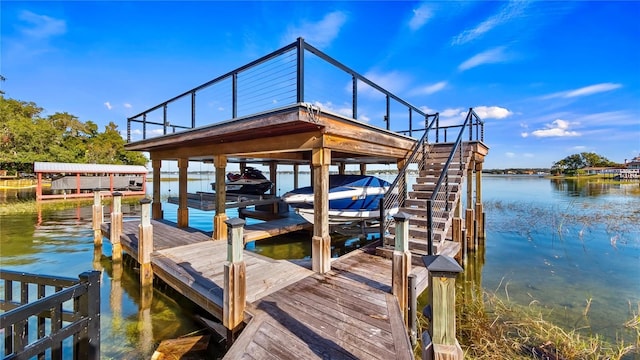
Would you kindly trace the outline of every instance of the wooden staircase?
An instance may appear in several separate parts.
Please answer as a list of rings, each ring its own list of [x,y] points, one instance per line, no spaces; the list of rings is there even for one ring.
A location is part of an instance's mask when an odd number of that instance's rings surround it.
[[[437,194],[433,196],[434,191],[454,147],[454,143],[445,143],[427,144],[425,161],[418,161],[419,167],[415,184],[408,185],[406,196],[399,211],[410,215],[409,226],[409,249],[413,255],[412,263],[417,264],[422,264],[422,256],[428,254],[428,223],[427,208],[429,199],[432,199],[432,254],[442,254],[454,257],[460,250],[460,243],[452,241],[451,230],[456,207],[461,205],[462,184],[472,159],[472,148],[468,143],[462,142],[452,158]],[[378,254],[390,258],[394,247],[396,230],[395,223],[392,222],[385,236],[384,245],[378,248]]]

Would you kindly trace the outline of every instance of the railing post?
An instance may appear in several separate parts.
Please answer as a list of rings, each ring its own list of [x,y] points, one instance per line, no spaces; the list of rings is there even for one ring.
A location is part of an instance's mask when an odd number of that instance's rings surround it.
[[[79,341],[76,345],[75,359],[87,359],[96,360],[100,359],[100,271],[91,271],[85,272],[79,275],[80,283],[87,287],[87,292],[78,298],[79,306],[80,316],[88,319],[87,326],[80,331],[79,336]]]
[[[300,103],[304,102],[304,49],[305,51],[304,43],[304,39],[300,36],[297,40],[297,91],[296,102]]]
[[[429,303],[431,304],[432,314],[429,324],[429,330],[435,359],[440,359],[463,360],[463,352],[456,338],[455,311],[455,280],[457,274],[463,271],[459,264],[451,257],[440,255],[425,255],[422,259],[425,266],[427,267],[429,275]]]
[[[433,202],[430,198],[427,201],[427,237],[428,255],[433,255]]]
[[[150,222],[150,216],[151,200],[146,198],[141,200],[140,199],[141,209],[141,222],[139,226],[138,249],[138,261],[140,265],[140,279],[141,287],[150,286],[153,284],[153,273],[151,265],[151,254],[153,251],[153,227]]]
[[[227,344],[229,347],[233,343],[238,326],[243,322],[246,299],[246,266],[243,259],[244,239],[243,232],[245,221],[238,218],[233,218],[226,221],[228,234],[227,235],[227,261],[224,265],[223,321],[223,325],[227,328]]]
[[[103,207],[101,201],[101,194],[97,188],[94,192],[94,202],[92,208],[92,227],[94,231],[94,246],[98,247],[102,246],[102,235],[101,226],[103,222]]]
[[[410,215],[400,212],[393,216],[396,223],[396,233],[395,246],[392,257],[392,293],[398,300],[405,324],[408,325],[408,278],[411,268],[411,253],[409,250],[409,223]]]
[[[112,246],[112,261],[119,262],[122,258],[122,249],[120,237],[122,233],[122,217],[121,204],[122,194],[118,192],[113,192],[112,197],[113,201],[112,206],[110,230],[110,239]]]

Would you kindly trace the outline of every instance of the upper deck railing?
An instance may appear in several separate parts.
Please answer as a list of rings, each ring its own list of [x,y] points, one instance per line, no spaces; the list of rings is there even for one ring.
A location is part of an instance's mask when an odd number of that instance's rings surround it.
[[[225,121],[299,103],[309,103],[379,127],[413,136],[414,131],[420,133],[426,130],[428,114],[304,41],[300,37],[295,42],[178,95],[129,118],[127,122],[127,141],[143,140],[153,135],[161,135]]]

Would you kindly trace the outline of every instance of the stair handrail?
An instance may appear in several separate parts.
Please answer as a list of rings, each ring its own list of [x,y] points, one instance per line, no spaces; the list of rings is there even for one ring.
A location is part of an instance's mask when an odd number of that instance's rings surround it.
[[[445,206],[444,211],[448,211],[449,195],[448,172],[452,162],[461,145],[463,134],[469,125],[469,141],[473,141],[473,130],[474,124],[476,129],[476,140],[483,141],[484,135],[484,123],[471,107],[467,115],[459,133],[453,145],[449,156],[442,170],[431,195],[427,202],[427,230],[428,254],[433,256],[433,205],[444,182],[446,185],[445,200],[444,202]],[[463,167],[463,151],[460,149],[460,171]]]
[[[439,113],[434,114],[427,114],[425,117],[425,127],[424,132],[419,141],[414,144],[412,152],[406,160],[402,168],[394,180],[389,187],[384,196],[380,201],[380,238],[384,241],[386,233],[393,221],[390,211],[395,207],[402,207],[406,198],[406,185],[407,171],[418,155],[421,149],[423,162],[426,157],[425,147],[429,142],[429,131],[439,126]],[[403,184],[402,195],[398,188],[400,184]]]

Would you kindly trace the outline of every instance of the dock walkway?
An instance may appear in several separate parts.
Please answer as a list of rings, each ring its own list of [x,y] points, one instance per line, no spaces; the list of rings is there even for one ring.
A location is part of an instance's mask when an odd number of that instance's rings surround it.
[[[249,251],[244,251],[246,266],[246,289],[247,311],[252,317],[224,359],[339,359],[386,359],[390,358],[411,359],[413,354],[397,300],[391,293],[391,261],[362,250],[357,250],[332,261],[332,270],[322,276],[291,261],[271,259]],[[227,241],[212,241],[210,234],[191,228],[178,229],[168,221],[153,221],[154,250],[151,259],[154,274],[175,289],[219,319],[222,317],[224,276],[223,267],[227,254]],[[124,251],[137,260],[138,222],[123,222],[121,241]],[[426,269],[417,267],[413,269],[418,277],[418,294],[426,287]],[[110,223],[102,225],[102,232],[108,239]]]

